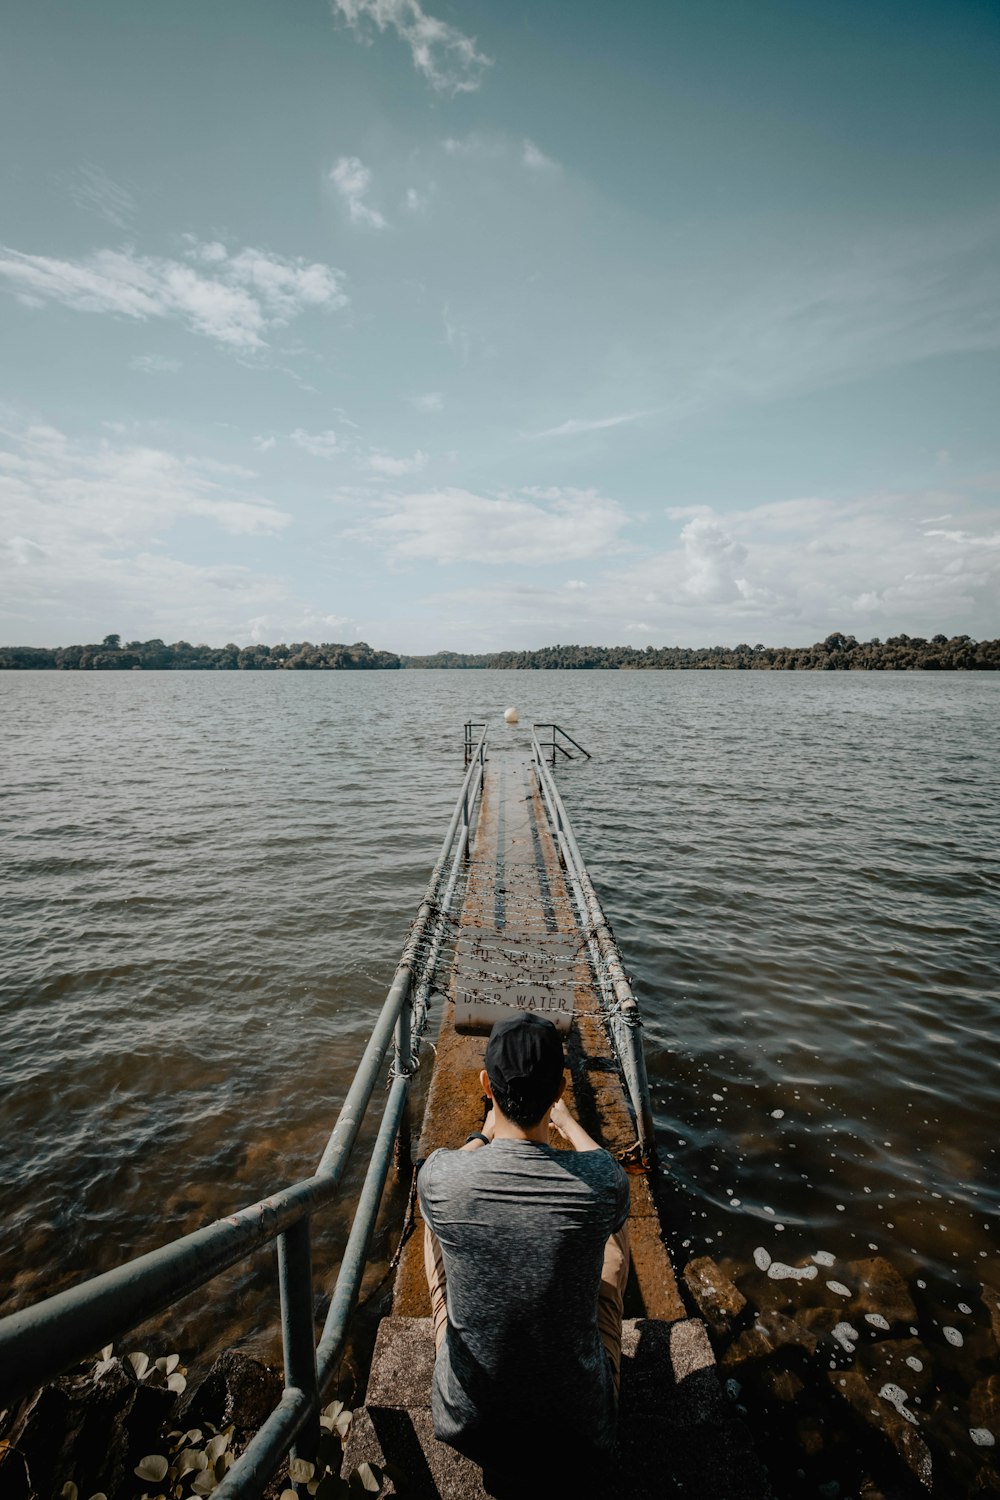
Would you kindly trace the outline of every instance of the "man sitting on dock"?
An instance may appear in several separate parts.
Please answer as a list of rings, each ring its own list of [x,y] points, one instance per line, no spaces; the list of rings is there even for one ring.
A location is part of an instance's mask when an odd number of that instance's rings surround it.
[[[493,1105],[480,1131],[472,1132],[462,1150],[434,1150],[419,1173],[419,1200],[425,1223],[425,1255],[437,1349],[432,1396],[435,1435],[491,1471],[505,1471],[504,1455],[520,1451],[522,1466],[527,1456],[517,1436],[529,1430],[552,1456],[565,1480],[568,1459],[585,1469],[612,1449],[617,1411],[623,1293],[628,1271],[629,1182],[621,1166],[586,1133],[561,1100],[565,1086],[563,1047],[554,1024],[527,1011],[493,1025],[480,1080]],[[549,1124],[574,1150],[556,1149],[549,1144]]]

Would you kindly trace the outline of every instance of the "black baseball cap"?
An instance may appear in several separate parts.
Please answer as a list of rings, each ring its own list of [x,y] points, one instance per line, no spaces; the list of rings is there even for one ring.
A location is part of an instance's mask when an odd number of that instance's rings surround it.
[[[495,1023],[491,1031],[485,1054],[485,1067],[492,1085],[522,1093],[554,1096],[564,1069],[564,1053],[558,1031],[552,1021],[533,1012],[525,1011],[505,1018]]]

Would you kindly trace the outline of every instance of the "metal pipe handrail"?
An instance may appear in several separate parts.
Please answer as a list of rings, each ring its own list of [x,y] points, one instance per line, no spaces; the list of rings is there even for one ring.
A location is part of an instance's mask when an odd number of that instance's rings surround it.
[[[248,1499],[261,1493],[282,1458],[302,1434],[304,1451],[315,1451],[320,1401],[341,1357],[414,1068],[411,996],[416,975],[426,995],[440,948],[441,888],[447,870],[446,901],[450,901],[469,842],[472,812],[484,785],[487,726],[482,727],[437,859],[388,992],[315,1174],[223,1219],[0,1320],[0,1408],[11,1405],[53,1377],[201,1287],[263,1245],[277,1239],[286,1388],[282,1400],[217,1489],[219,1500]],[[315,1343],[310,1235],[311,1214],[335,1198],[394,1033],[396,1046],[394,1076],[318,1350]]]
[[[560,752],[568,759],[573,758],[571,753],[561,744],[556,741],[556,734],[560,735],[571,744],[587,759],[592,759],[590,753],[571,735],[557,723],[535,723],[532,727],[533,737],[538,729],[552,729],[552,739],[546,743],[546,747],[552,751],[552,762],[554,766],[556,750]]]
[[[533,727],[532,749],[536,772],[561,858],[567,869],[588,940],[597,950],[596,976],[611,1004],[606,1006],[618,1043],[618,1048],[635,1114],[640,1145],[644,1155],[651,1157],[655,1146],[650,1094],[641,1037],[641,1018],[637,1002],[626,974],[621,953],[579,849],[560,794],[542,753],[542,746]],[[616,1023],[619,1015],[623,1026]]]

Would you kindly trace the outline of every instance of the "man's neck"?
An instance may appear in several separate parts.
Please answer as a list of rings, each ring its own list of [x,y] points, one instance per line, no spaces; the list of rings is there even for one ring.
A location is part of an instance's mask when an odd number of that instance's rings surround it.
[[[542,1119],[533,1127],[522,1127],[508,1119],[496,1109],[494,1140],[508,1139],[542,1145],[548,1145],[550,1141],[550,1111],[547,1110]]]

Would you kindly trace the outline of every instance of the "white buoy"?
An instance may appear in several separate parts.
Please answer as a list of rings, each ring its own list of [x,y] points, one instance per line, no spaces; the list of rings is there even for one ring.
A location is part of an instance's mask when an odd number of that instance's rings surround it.
[[[516,724],[520,721],[517,709],[513,707],[510,707],[505,710],[504,717],[505,721],[509,724]]]

